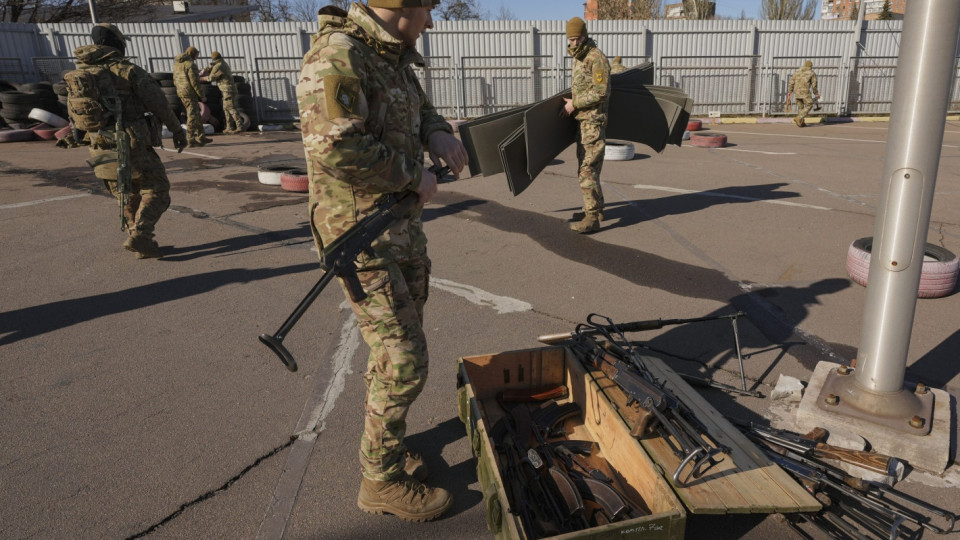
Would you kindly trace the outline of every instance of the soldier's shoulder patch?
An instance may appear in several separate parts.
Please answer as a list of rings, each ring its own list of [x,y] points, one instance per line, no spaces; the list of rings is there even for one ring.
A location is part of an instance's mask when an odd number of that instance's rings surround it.
[[[595,65],[593,69],[593,78],[595,83],[600,84],[605,84],[607,78],[607,74],[602,65]]]
[[[328,118],[332,119],[339,118],[360,118],[359,112],[360,92],[360,83],[359,78],[342,75],[328,75],[323,78],[325,99]]]

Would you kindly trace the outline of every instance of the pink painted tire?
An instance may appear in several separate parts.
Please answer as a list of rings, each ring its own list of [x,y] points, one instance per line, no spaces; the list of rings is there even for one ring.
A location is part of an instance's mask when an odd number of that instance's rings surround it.
[[[698,131],[702,128],[702,121],[697,119],[692,119],[694,120],[689,120],[687,125],[686,130],[691,132]]]
[[[56,131],[55,136],[56,140],[61,140],[71,133],[73,127],[68,125],[68,126],[62,128]]]
[[[23,142],[33,140],[36,136],[35,132],[30,129],[14,129],[12,130],[0,130],[0,143],[11,142]]]
[[[307,193],[309,190],[309,177],[306,171],[301,169],[294,169],[281,173],[281,188],[287,191],[302,193]]]
[[[924,248],[924,256],[918,293],[918,298],[937,298],[949,295],[955,290],[960,272],[960,259],[947,249],[927,243]],[[853,281],[866,287],[870,264],[873,237],[865,237],[854,241],[848,249],[846,265],[846,271]]]
[[[200,115],[202,123],[208,123],[210,116],[210,109],[205,102],[198,102],[200,109]]]
[[[39,139],[44,140],[53,140],[56,138],[56,134],[59,128],[52,127],[46,124],[39,124],[31,128]]]
[[[723,148],[727,143],[727,137],[725,134],[715,133],[691,133],[690,142],[692,146],[706,148]]]

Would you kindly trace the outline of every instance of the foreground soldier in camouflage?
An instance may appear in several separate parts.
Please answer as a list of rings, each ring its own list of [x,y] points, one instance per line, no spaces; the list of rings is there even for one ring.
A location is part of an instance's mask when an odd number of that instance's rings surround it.
[[[174,67],[174,80],[178,95],[186,110],[186,121],[188,140],[188,146],[202,146],[213,141],[204,134],[199,103],[205,100],[198,70],[195,63],[200,51],[193,46],[189,46],[183,54],[176,56]]]
[[[791,100],[791,95],[795,95],[798,112],[792,121],[799,127],[805,127],[806,125],[804,120],[814,105],[814,101],[811,92],[818,100],[820,96],[817,85],[817,79],[816,75],[812,69],[812,61],[807,60],[804,65],[794,73],[789,82],[787,101],[789,104]]]
[[[161,257],[162,253],[154,237],[155,225],[170,204],[170,183],[165,173],[163,162],[152,148],[150,128],[143,113],[150,112],[172,132],[175,147],[181,151],[187,144],[186,136],[178,120],[171,110],[158,84],[142,69],[124,58],[126,37],[112,24],[102,23],[93,27],[91,34],[94,45],[79,46],[74,52],[77,62],[77,69],[101,73],[98,78],[105,75],[103,68],[107,68],[112,76],[102,86],[112,86],[121,103],[122,119],[121,123],[130,141],[129,167],[131,171],[132,189],[122,210],[125,228],[129,236],[122,246],[133,253],[140,259]],[[90,143],[90,162],[94,167],[94,174],[102,180],[118,200],[123,201],[117,187],[118,171],[115,118],[109,118],[105,128],[85,134]],[[71,117],[84,112],[71,110]]]
[[[421,33],[432,26],[431,12],[436,0],[369,0],[367,6],[354,2],[348,14],[330,6],[319,11],[319,31],[305,57],[297,92],[311,190],[309,208],[313,235],[319,251],[372,211],[375,201],[385,193],[416,192],[424,204],[437,192],[437,178],[424,167],[423,152],[426,145],[435,164],[441,157],[456,177],[467,162],[466,150],[424,94],[411,67],[424,61],[414,47]],[[453,504],[449,492],[422,484],[428,473],[419,455],[404,446],[407,410],[424,387],[428,369],[428,352],[422,323],[431,269],[419,207],[406,219],[400,220],[372,243],[372,253],[360,255],[358,276],[368,298],[351,304],[370,353],[364,380],[367,388],[364,431],[359,452],[363,476],[357,503],[361,509],[373,514],[391,513],[408,521],[426,521],[438,517]]]
[[[565,99],[565,103],[559,114],[572,117],[578,122],[577,147],[578,167],[578,178],[584,201],[583,212],[574,214],[574,219],[582,219],[578,222],[571,224],[571,229],[582,234],[591,234],[599,229],[604,203],[600,182],[600,177],[605,151],[605,131],[607,123],[608,96],[610,92],[610,66],[606,57],[588,36],[585,22],[577,16],[568,21],[566,28],[568,51],[574,58],[572,81],[572,99]]]
[[[244,123],[238,110],[237,97],[238,93],[229,64],[223,60],[222,55],[217,51],[212,51],[211,56],[212,62],[208,69],[208,79],[217,85],[221,92],[225,121],[224,133],[239,133],[244,131]]]

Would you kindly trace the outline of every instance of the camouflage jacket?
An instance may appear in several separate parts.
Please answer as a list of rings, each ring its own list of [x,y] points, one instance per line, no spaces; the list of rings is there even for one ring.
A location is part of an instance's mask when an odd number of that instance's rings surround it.
[[[586,42],[576,47],[568,47],[568,51],[574,58],[572,81],[572,102],[575,109],[574,117],[579,121],[587,121],[597,123],[605,123],[608,106],[608,98],[610,91],[610,65],[607,58],[599,49],[594,41],[588,38]]]
[[[186,53],[181,53],[175,58],[175,62],[173,70],[175,84],[178,96],[199,101],[203,99],[204,95],[200,79],[198,70],[192,57]]]
[[[230,91],[236,94],[236,87],[230,66],[222,59],[214,60],[210,63],[208,79],[212,82],[216,83],[223,93]]]
[[[817,78],[812,68],[802,67],[794,73],[789,82],[788,93],[794,93],[794,98],[808,98],[812,95],[819,95],[817,84]]]
[[[424,147],[432,133],[442,130],[452,134],[452,129],[428,100],[411,66],[423,64],[419,53],[391,36],[372,19],[363,4],[353,3],[347,17],[319,15],[319,32],[312,37],[312,46],[305,56],[297,89],[302,135],[311,185],[310,212],[314,235],[321,246],[327,245],[372,210],[375,202],[381,195],[418,189],[422,174]],[[397,223],[372,243],[373,255],[361,254],[359,261],[362,268],[373,268],[389,262],[398,262],[426,257],[426,241],[418,208],[409,217]]]
[[[140,130],[146,128],[144,113],[150,112],[172,132],[176,133],[182,130],[179,120],[172,111],[158,83],[143,69],[125,59],[118,49],[103,45],[88,45],[75,48],[74,55],[77,59],[77,69],[83,69],[87,66],[104,65],[117,77],[115,83],[117,94],[121,101],[123,123],[134,137],[148,137]]]

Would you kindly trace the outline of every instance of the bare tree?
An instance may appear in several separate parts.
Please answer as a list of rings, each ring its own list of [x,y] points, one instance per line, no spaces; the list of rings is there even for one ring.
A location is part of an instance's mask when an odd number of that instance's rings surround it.
[[[654,19],[660,18],[661,14],[661,0],[603,0],[598,3],[597,14],[597,18],[601,20],[631,20]]]
[[[712,19],[715,17],[716,5],[716,1],[712,0],[683,0],[685,16],[689,20],[703,20]]]
[[[352,0],[288,0],[290,20],[299,21],[314,21],[317,17],[318,11],[323,7],[331,5],[348,11]]]
[[[761,18],[771,20],[810,20],[814,18],[819,2],[816,0],[762,0],[761,5]]]
[[[0,0],[0,21],[7,22],[35,23],[90,22],[90,12],[87,0]],[[120,22],[132,20],[143,21],[145,12],[143,8],[156,3],[150,0],[98,0],[97,5],[98,18],[103,21]]]
[[[475,0],[441,0],[440,4],[436,7],[433,14],[435,19],[442,20],[456,21],[463,20],[480,20],[480,11]]]
[[[501,1],[498,8],[492,17],[493,20],[516,20],[516,15]]]

